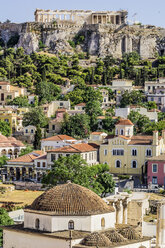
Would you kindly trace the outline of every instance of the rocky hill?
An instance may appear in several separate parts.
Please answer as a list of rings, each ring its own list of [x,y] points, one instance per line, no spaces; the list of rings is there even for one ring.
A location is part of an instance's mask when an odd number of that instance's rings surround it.
[[[72,54],[75,52],[79,53],[82,52],[87,52],[91,55],[99,56],[103,57],[110,54],[117,58],[121,58],[123,53],[135,51],[139,53],[143,59],[155,58],[157,54],[161,55],[165,54],[165,29],[153,26],[133,25],[131,26],[124,24],[120,27],[115,25],[109,24],[80,25],[76,25],[68,21],[62,22],[55,23],[57,22],[44,24],[34,22],[18,24],[8,23],[0,24],[0,45],[6,45],[10,43],[17,47],[23,47],[28,54],[39,49],[41,43],[45,50],[55,54],[60,53]]]

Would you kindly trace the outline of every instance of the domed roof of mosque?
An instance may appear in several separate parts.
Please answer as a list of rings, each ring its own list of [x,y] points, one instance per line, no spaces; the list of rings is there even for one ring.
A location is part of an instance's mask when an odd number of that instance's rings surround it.
[[[86,246],[99,247],[107,247],[112,244],[110,240],[103,234],[96,232],[94,232],[85,237],[83,241],[82,240],[82,244]]]
[[[58,185],[46,191],[41,195],[37,198],[34,201],[28,209],[29,210],[51,212],[52,215],[69,216],[79,216],[94,215],[98,214],[114,212],[114,208],[111,206],[107,205],[97,194],[90,190],[82,186],[75,184],[68,182],[70,183]]]

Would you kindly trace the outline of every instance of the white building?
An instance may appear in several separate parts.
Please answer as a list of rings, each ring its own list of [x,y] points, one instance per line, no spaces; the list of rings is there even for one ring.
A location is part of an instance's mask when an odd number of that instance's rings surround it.
[[[41,140],[41,149],[46,151],[58,148],[69,145],[69,144],[73,144],[79,141],[77,141],[77,140],[67,135],[58,135],[54,136],[44,139]]]
[[[104,247],[114,247],[114,238],[117,242],[115,247],[134,248],[144,247],[149,248],[150,246],[150,238],[141,238],[136,232],[134,228],[127,226],[125,232],[122,232],[123,228],[123,224],[119,229],[115,229],[116,217],[116,213],[118,212],[119,206],[116,207],[116,212],[114,207],[107,204],[100,197],[90,190],[81,186],[67,182],[67,184],[59,185],[50,189],[37,198],[29,207],[24,210],[24,225],[18,225],[3,227],[3,238],[4,236],[3,248],[9,248],[13,247],[18,248],[73,248]]]
[[[157,122],[158,120],[158,113],[159,111],[154,109],[152,110],[147,110],[146,108],[138,106],[129,106],[131,107],[121,108],[116,108],[115,111],[115,115],[116,117],[120,117],[126,119],[127,119],[127,118],[131,111],[134,111],[139,113],[139,114],[147,116],[150,120],[150,121]]]
[[[66,146],[52,150],[47,151],[47,163],[48,165],[52,165],[54,161],[58,160],[59,157],[64,156],[64,157],[76,154],[82,155],[80,156],[86,161],[88,165],[92,165],[97,163],[97,151],[99,150],[91,145],[85,143],[81,143],[79,144],[75,144],[67,146]]]

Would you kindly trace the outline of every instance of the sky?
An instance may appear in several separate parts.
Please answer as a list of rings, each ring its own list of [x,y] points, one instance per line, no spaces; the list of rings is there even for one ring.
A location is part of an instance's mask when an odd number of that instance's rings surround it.
[[[105,0],[48,0],[0,0],[0,21],[3,22],[7,19],[11,20],[13,22],[19,23],[29,21],[34,21],[34,12],[36,8],[43,9],[50,9],[54,10],[59,9],[59,10],[64,9],[71,10],[69,9],[95,10],[93,11],[115,10],[126,9],[129,13],[128,20],[133,21],[138,21],[143,24],[147,24],[154,25],[161,27],[165,27],[165,0]]]

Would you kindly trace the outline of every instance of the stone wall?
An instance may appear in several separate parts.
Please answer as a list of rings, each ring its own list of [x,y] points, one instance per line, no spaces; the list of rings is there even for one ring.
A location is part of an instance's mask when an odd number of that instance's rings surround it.
[[[0,38],[5,41],[9,40],[12,35],[19,34],[19,41],[16,47],[23,47],[28,54],[35,51],[38,51],[38,46],[40,39],[45,45],[48,52],[56,54],[61,53],[70,55],[75,52],[89,52],[90,55],[104,57],[110,54],[117,58],[121,58],[123,53],[135,51],[138,52],[143,59],[155,58],[158,53],[161,55],[165,54],[165,29],[152,26],[143,26],[137,25],[129,26],[124,24],[119,27],[119,25],[109,24],[92,24],[87,25],[77,24],[67,20],[63,21],[58,21],[58,23],[35,23],[37,22],[18,24],[0,24]],[[75,40],[75,35],[82,35],[85,37],[84,41],[73,49],[68,42],[70,40]]]

